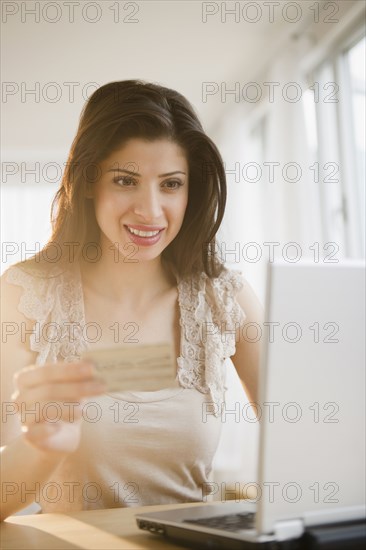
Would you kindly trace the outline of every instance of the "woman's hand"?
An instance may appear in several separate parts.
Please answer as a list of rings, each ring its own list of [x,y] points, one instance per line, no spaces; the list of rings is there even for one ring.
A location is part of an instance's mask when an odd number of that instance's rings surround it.
[[[84,361],[76,363],[57,363],[26,367],[16,373],[14,378],[16,390],[11,398],[17,405],[21,420],[24,436],[32,445],[45,452],[50,452],[70,453],[76,450],[80,441],[83,399],[93,396],[102,394],[106,389],[104,384],[95,377],[93,365]]]

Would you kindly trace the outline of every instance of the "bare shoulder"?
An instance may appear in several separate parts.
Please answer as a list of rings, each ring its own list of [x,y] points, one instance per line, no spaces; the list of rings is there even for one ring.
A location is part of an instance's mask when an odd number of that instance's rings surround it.
[[[33,328],[35,320],[28,317],[21,311],[20,303],[25,290],[21,284],[17,284],[17,280],[13,271],[18,268],[14,266],[4,272],[0,279],[1,301],[2,348],[15,350],[14,348],[25,349],[28,341],[29,330]]]
[[[245,277],[242,277],[243,285],[241,289],[238,292],[236,296],[237,301],[246,316],[246,322],[250,321],[255,321],[261,324],[264,319],[264,308],[252,286],[249,283]]]
[[[13,276],[14,271],[18,269],[16,266],[12,266],[4,272],[0,278],[1,302],[1,316],[2,322],[17,318],[24,318],[24,315],[20,314],[18,310],[18,305],[24,290],[20,285],[16,284],[12,276]]]
[[[245,330],[243,330],[243,325],[249,325],[258,326],[260,331],[264,320],[264,309],[257,295],[247,280],[243,276],[241,280],[243,284],[240,290],[237,292],[236,299],[245,316],[242,326],[237,330],[236,339],[236,348],[235,353],[231,358],[235,368],[246,392],[248,399],[252,402],[256,402],[258,395],[258,377],[261,347],[260,338],[248,338]]]

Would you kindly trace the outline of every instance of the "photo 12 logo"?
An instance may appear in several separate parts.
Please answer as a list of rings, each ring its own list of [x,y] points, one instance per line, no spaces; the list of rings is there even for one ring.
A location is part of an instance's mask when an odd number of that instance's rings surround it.
[[[297,263],[303,258],[311,259],[315,263],[339,263],[339,259],[335,256],[340,250],[339,244],[332,242],[325,243],[322,247],[319,242],[315,242],[306,248],[299,243],[292,241],[282,244],[278,241],[267,241],[260,243],[254,241],[246,242],[229,242],[223,241],[212,246],[209,242],[204,244],[207,254],[211,256],[217,256],[223,263],[241,263],[242,261],[253,264],[257,263],[264,259],[270,263],[280,259],[292,264]]]
[[[225,402],[222,403],[208,402],[202,404],[202,422],[207,423],[214,416],[220,415],[222,423],[230,422],[234,421],[236,423],[247,422],[251,424],[257,423],[262,419],[271,424],[276,423],[284,423],[296,424],[302,421],[306,422],[310,421],[316,424],[322,423],[327,424],[338,424],[340,420],[338,416],[340,409],[338,402],[330,401],[322,404],[319,402],[314,402],[309,405],[303,404],[293,401],[284,403],[268,401],[260,404],[255,402],[242,403],[238,401],[229,405]]]
[[[139,15],[141,4],[134,1],[124,1],[118,0],[110,1],[64,1],[31,1],[5,1],[1,2],[1,13],[2,23],[6,24],[16,20],[24,24],[44,23],[49,24],[56,24],[60,22],[75,23],[83,22],[87,24],[95,24],[108,21],[114,23],[135,24],[140,22]]]
[[[28,409],[25,402],[18,403],[11,401],[2,403],[1,410],[2,422],[5,423],[14,416],[19,415],[22,425],[28,422],[37,423],[42,422],[55,423],[61,421],[65,416],[66,410],[69,423],[77,422],[80,418],[85,422],[94,424],[99,422],[103,417],[103,410],[100,404],[96,402],[88,402],[84,403],[76,402],[62,402],[34,403],[32,407]],[[108,414],[108,418],[113,418],[113,423],[135,424],[139,423],[138,414],[140,411],[138,403],[114,401],[108,408],[108,410],[104,410],[104,415]]]
[[[75,351],[77,343],[80,339],[89,344],[96,343],[102,340],[103,333],[109,339],[113,336],[113,343],[135,344],[140,342],[136,337],[140,329],[139,325],[133,321],[125,322],[127,323],[116,322],[104,328],[98,323],[94,321],[90,321],[86,323],[72,322],[66,321],[62,323],[58,323],[53,321],[43,322],[36,321],[32,330],[32,335],[34,343],[38,344],[41,342],[49,344],[54,344],[59,343],[65,353]],[[12,321],[3,321],[1,324],[1,341],[4,345],[15,337],[25,344],[29,337],[29,329],[26,322],[17,323]]]
[[[85,262],[94,263],[99,262],[103,254],[101,245],[97,242],[89,242],[82,244],[75,241],[65,242],[62,247],[59,243],[50,241],[45,247],[41,247],[41,242],[36,242],[32,243],[9,241],[5,241],[1,243],[1,254],[0,259],[1,263],[6,264],[9,260],[16,261],[25,261],[30,258],[34,258],[35,263],[44,262],[51,264],[56,264],[60,261],[67,262],[72,264],[81,256]],[[131,242],[127,242],[122,247],[118,241],[109,246],[107,253],[112,255],[114,263],[137,263],[139,259],[135,257],[139,250],[139,246]]]
[[[69,480],[61,483],[53,481],[48,481],[42,484],[38,482],[32,484],[28,483],[2,482],[2,503],[6,503],[9,498],[19,497],[20,502],[27,503],[31,496],[36,503],[45,502],[51,504],[62,502],[74,503],[81,500],[86,503],[92,504],[101,503],[106,497],[113,500],[113,502],[126,505],[135,505],[139,503],[139,485],[135,482],[129,482],[123,483],[116,481],[111,486],[102,487],[99,483],[92,481],[84,482]]]
[[[17,101],[21,103],[57,103],[61,101],[65,101],[72,104],[77,100],[81,99],[86,102],[100,86],[97,82],[90,82],[82,83],[75,81],[68,81],[62,82],[52,81],[46,82],[32,81],[30,82],[2,81],[2,103],[8,103]]]
[[[266,481],[261,484],[254,482],[243,483],[238,481],[230,483],[224,482],[220,483],[212,482],[207,482],[202,485],[202,500],[205,502],[213,497],[217,500],[225,501],[230,500],[238,502],[243,499],[256,503],[264,499],[269,503],[274,504],[282,502],[291,503],[296,503],[304,499],[308,502],[310,496],[314,503],[339,504],[340,485],[334,481],[327,481],[320,483],[318,480],[305,487],[301,486],[298,482],[292,480],[285,483],[276,481]]]
[[[242,102],[255,103],[266,99],[269,103],[274,103],[279,100],[289,103],[298,103],[303,97],[304,93],[308,90],[313,91],[313,99],[315,103],[339,103],[337,95],[339,91],[339,85],[335,82],[328,82],[320,86],[319,82],[315,82],[312,86],[304,90],[301,84],[294,81],[283,83],[276,81],[268,81],[260,83],[255,81],[245,82],[225,82],[206,81],[202,83],[201,94],[202,102],[207,103],[212,96],[220,99],[221,103],[233,102],[238,103]]]
[[[291,24],[295,24],[302,20],[309,20],[313,23],[323,23],[332,24],[340,22],[337,16],[339,9],[338,2],[333,1],[324,3],[319,1],[313,2],[255,1],[228,1],[218,2],[206,1],[202,2],[201,13],[201,19],[203,23],[208,23],[216,21],[223,23],[247,23],[252,24],[264,22],[268,23],[283,22]]]

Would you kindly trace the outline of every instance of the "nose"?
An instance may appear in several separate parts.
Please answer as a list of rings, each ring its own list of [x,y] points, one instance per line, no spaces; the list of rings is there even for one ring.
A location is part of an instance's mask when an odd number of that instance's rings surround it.
[[[138,194],[135,198],[134,211],[135,214],[142,219],[147,222],[155,222],[161,217],[162,211],[161,197],[159,197],[159,190],[152,187],[146,188],[141,188]]]

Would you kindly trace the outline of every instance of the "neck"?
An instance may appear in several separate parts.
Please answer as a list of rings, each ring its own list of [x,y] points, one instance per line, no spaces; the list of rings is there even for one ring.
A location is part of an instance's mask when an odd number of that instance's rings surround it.
[[[142,261],[135,261],[132,254],[124,258],[120,256],[113,250],[104,248],[99,260],[94,262],[85,260],[81,261],[81,269],[83,284],[90,290],[107,299],[137,308],[149,302],[160,294],[176,285],[176,281],[166,261],[160,256],[152,260]]]

